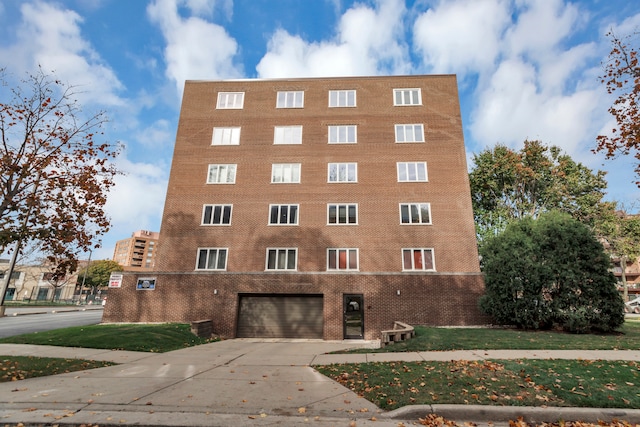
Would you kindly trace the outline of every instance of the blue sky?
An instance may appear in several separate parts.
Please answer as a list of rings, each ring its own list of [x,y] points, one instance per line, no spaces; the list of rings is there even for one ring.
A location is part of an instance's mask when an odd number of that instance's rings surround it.
[[[62,80],[83,89],[80,101],[87,111],[106,110],[111,120],[105,136],[111,141],[121,141],[127,148],[116,162],[125,175],[119,177],[106,207],[114,225],[93,257],[111,259],[115,242],[142,228],[159,232],[184,79],[212,79],[414,74],[456,74],[458,78],[466,147],[469,156],[499,142],[518,149],[527,137],[562,147],[567,153],[590,168],[608,171],[609,198],[631,207],[639,201],[640,193],[634,184],[633,159],[621,158],[609,162],[591,153],[596,136],[614,127],[606,108],[612,103],[598,79],[610,47],[605,35],[609,29],[626,35],[640,28],[640,2],[620,0],[368,0],[59,0],[0,1],[0,66],[19,78],[41,65]]]

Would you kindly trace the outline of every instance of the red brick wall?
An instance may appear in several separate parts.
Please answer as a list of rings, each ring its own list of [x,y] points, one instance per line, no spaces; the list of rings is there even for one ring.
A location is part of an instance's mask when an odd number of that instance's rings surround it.
[[[125,273],[123,285],[120,289],[110,288],[102,322],[187,322],[198,320],[212,319],[215,333],[227,338],[235,337],[239,298],[238,293],[291,294],[324,294],[324,340],[343,340],[342,307],[344,294],[364,294],[365,339],[379,339],[381,330],[391,329],[394,321],[402,321],[413,325],[452,326],[478,325],[488,323],[488,319],[480,313],[476,302],[485,288],[480,274],[441,275],[437,274],[270,274],[266,275],[248,274],[211,274],[189,273],[179,274],[161,273],[152,275],[157,278],[156,290],[135,290],[137,276]]]
[[[401,249],[407,247],[434,248],[437,272],[479,272],[479,267],[455,76],[409,76],[404,77],[196,82],[186,84],[162,226],[156,269],[160,271],[194,271],[198,247],[229,247],[228,272],[264,272],[267,247],[299,247],[298,272],[326,271],[326,247],[359,248],[361,272],[401,272]],[[433,226],[399,225],[399,206],[401,202],[430,202]],[[329,202],[358,203],[358,226],[327,226],[327,206]],[[299,226],[268,226],[268,206],[275,203],[296,203],[300,205]],[[397,183],[397,161],[427,161],[429,183]],[[233,204],[232,226],[200,226],[203,204]],[[327,183],[328,162],[358,162],[358,183]],[[270,184],[272,163],[302,163],[301,184]],[[214,163],[237,163],[237,177],[234,185],[205,184],[208,166]],[[358,124],[358,143],[341,145],[327,144],[327,129],[329,124]],[[394,124],[424,123],[426,143],[400,144],[394,143]],[[303,124],[303,143],[299,145],[273,145],[273,126]],[[213,126],[241,126],[241,141],[239,146],[211,146]],[[357,89],[357,106],[353,108],[327,108],[329,89]],[[393,88],[422,88],[423,106],[393,107]],[[305,90],[304,109],[275,109],[277,90]],[[215,110],[218,91],[245,91],[244,110]]]

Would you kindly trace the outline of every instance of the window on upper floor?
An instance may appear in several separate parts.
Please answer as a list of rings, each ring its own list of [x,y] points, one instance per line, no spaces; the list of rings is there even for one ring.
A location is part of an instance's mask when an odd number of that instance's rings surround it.
[[[430,203],[400,203],[400,220],[401,224],[419,224],[426,225],[431,224],[430,207]]]
[[[394,106],[407,106],[422,105],[421,92],[421,88],[414,88],[406,89],[393,89],[394,102]]]
[[[298,225],[298,215],[299,205],[295,204],[291,205],[275,205],[271,204],[269,208],[270,209],[269,224],[272,225]]]
[[[357,204],[328,204],[328,224],[345,225],[357,225]]]
[[[357,125],[328,125],[328,144],[353,144],[357,143]]]
[[[244,92],[219,92],[218,96],[216,109],[242,109],[244,100]]]
[[[297,163],[298,164],[272,164],[272,183],[300,183],[301,168],[301,164]]]
[[[328,182],[334,183],[357,182],[357,163],[328,163]]]
[[[427,171],[426,162],[397,162],[397,168],[398,182],[427,182]]]
[[[395,143],[405,143],[424,142],[424,128],[422,124],[396,124],[395,127]]]
[[[344,270],[353,270],[357,271],[359,269],[358,264],[358,249],[352,248],[329,248],[327,251],[327,271]]]
[[[231,225],[232,205],[204,205],[203,210],[202,221],[202,225]]]
[[[295,126],[276,126],[274,129],[274,144],[278,145],[295,144],[302,144],[302,126],[297,125]]]
[[[403,270],[406,271],[418,270],[423,271],[435,271],[433,255],[433,248],[406,248],[402,249],[403,265]]]
[[[268,248],[267,251],[266,270],[297,270],[297,248]]]
[[[200,248],[198,251],[198,257],[197,261],[196,270],[226,270],[228,248]]]
[[[11,280],[16,280],[20,279],[21,273],[20,271],[13,271],[11,275]],[[0,271],[0,279],[4,279],[5,277],[6,272],[4,271]]]
[[[240,141],[240,127],[215,127],[213,130],[212,145],[239,145]]]
[[[356,90],[329,90],[329,107],[356,107]]]
[[[210,184],[234,184],[236,176],[236,164],[209,164],[207,183]]]
[[[304,108],[304,91],[279,91],[277,94],[277,108]]]

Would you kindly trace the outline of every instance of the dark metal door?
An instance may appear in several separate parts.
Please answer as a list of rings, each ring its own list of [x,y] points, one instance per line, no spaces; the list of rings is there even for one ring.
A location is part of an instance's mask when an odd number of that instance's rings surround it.
[[[364,339],[364,312],[363,295],[353,295],[345,294],[344,297],[343,309],[344,315],[344,339]]]
[[[286,338],[305,338],[322,339],[324,322],[323,311],[323,297],[316,295],[241,295],[239,305],[237,337]]]

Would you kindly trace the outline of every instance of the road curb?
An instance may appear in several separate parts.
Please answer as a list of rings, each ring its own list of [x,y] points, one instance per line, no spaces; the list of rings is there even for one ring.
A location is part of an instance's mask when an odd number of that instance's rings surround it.
[[[68,312],[90,311],[91,310],[98,310],[101,308],[78,308],[76,309],[63,309],[57,310],[55,309],[50,311],[48,310],[40,311],[20,312],[16,312],[8,314],[5,311],[4,317],[13,317],[30,315],[47,314],[52,314]]]
[[[525,422],[533,424],[540,423],[551,423],[561,421],[579,421],[591,423],[597,423],[601,421],[610,422],[614,420],[623,420],[633,424],[640,424],[640,409],[608,408],[560,407],[502,406],[470,405],[438,404],[436,405],[417,405],[407,406],[382,414],[381,418],[404,420],[412,419],[417,420],[428,414],[436,414],[448,420],[459,422],[504,422],[515,421],[521,417]]]

